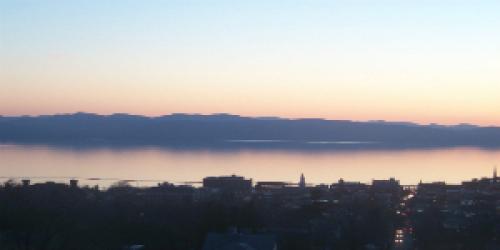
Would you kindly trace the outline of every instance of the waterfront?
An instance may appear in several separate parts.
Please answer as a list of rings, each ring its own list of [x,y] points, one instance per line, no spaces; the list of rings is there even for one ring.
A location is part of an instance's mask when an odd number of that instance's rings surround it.
[[[153,147],[119,148],[102,147],[70,148],[66,147],[13,145],[0,145],[0,175],[4,180],[12,177],[21,178],[29,178],[36,183],[51,180],[77,178],[83,184],[96,184],[106,186],[119,180],[144,180],[130,183],[134,185],[154,185],[158,182],[167,181],[174,183],[197,182],[206,176],[228,175],[233,174],[253,177],[255,181],[267,181],[278,180],[298,183],[299,174],[304,173],[309,183],[315,184],[336,182],[340,178],[368,183],[373,179],[385,179],[392,177],[399,179],[402,184],[416,184],[421,180],[425,182],[440,181],[455,183],[472,178],[490,176],[494,165],[500,162],[500,150],[471,148],[410,149],[404,150],[311,150],[307,151],[267,149],[209,150],[178,150],[169,148]]]

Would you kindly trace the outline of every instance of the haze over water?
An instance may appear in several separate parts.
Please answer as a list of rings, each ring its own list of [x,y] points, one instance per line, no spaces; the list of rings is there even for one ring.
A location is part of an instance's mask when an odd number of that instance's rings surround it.
[[[255,181],[284,181],[297,182],[300,173],[304,173],[308,182],[313,184],[335,182],[340,178],[351,181],[370,182],[373,178],[378,179],[394,177],[400,180],[402,184],[416,184],[421,180],[425,182],[436,181],[445,181],[449,183],[458,183],[462,181],[491,175],[494,165],[500,161],[500,150],[489,150],[473,148],[453,148],[398,150],[327,150],[315,151],[281,150],[177,150],[155,147],[119,148],[87,148],[83,149],[43,146],[9,145],[0,145],[0,171],[4,180],[10,177],[32,177],[34,182],[50,180],[65,181],[71,178],[79,178],[81,183],[107,186],[118,180],[154,180],[152,181],[131,183],[137,185],[155,185],[159,180],[180,183],[190,181],[200,181],[207,176],[236,174],[251,178]],[[84,178],[110,178],[114,180],[100,181],[89,181]]]

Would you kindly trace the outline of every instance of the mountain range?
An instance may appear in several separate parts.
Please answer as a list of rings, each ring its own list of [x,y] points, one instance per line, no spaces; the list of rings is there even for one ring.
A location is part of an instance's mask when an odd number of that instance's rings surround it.
[[[247,117],[229,114],[200,115],[196,114],[175,114],[153,117],[125,114],[102,115],[86,113],[8,117],[0,115],[0,142],[7,143],[75,144],[144,145],[154,145],[220,147],[275,147],[334,148],[365,147],[434,147],[455,146],[500,147],[500,127],[484,127],[467,124],[448,126],[435,124],[423,125],[405,122],[331,120],[319,119],[290,119],[275,117]]]

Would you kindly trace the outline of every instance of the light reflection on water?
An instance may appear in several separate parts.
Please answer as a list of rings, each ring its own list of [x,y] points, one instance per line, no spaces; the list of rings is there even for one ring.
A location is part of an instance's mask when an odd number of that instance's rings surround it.
[[[72,148],[41,146],[11,145],[0,145],[0,177],[47,177],[33,180],[34,182],[49,179],[64,181],[70,178],[80,178],[82,183],[93,184],[98,183],[105,186],[118,180],[142,180],[141,185],[154,185],[160,181],[168,181],[178,183],[200,181],[204,176],[238,174],[258,181],[267,180],[277,180],[297,182],[300,174],[304,173],[308,182],[315,183],[331,183],[340,179],[369,182],[373,179],[394,177],[401,180],[402,184],[415,184],[421,181],[446,181],[450,183],[458,183],[463,180],[491,175],[494,165],[500,162],[500,150],[489,150],[473,148],[411,149],[399,150],[288,150],[247,149],[235,150],[179,150],[157,147],[115,148]]]

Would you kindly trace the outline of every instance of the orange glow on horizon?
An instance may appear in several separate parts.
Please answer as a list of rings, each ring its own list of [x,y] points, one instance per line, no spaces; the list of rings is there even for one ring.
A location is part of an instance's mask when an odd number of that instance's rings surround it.
[[[306,2],[292,4],[233,1],[216,4],[190,4],[183,1],[155,1],[145,4],[140,1],[105,5],[90,1],[39,1],[35,4],[24,4],[18,1],[0,1],[0,115],[38,115],[84,111],[102,114],[125,113],[155,116],[177,112],[194,113],[229,113],[247,116],[276,116],[288,118],[317,118],[365,121],[370,120],[405,121],[418,123],[500,125],[500,35],[498,31],[500,3],[493,1],[460,3],[452,6],[430,2],[406,1],[396,4],[384,4],[368,1],[363,4],[353,4],[348,1],[324,1],[314,4]]]

